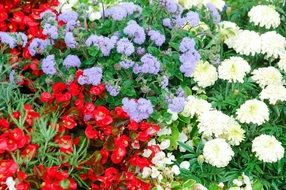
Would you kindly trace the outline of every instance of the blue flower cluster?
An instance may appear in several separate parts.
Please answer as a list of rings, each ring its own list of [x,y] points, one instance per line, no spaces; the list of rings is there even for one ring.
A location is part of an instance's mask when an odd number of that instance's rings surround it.
[[[120,21],[127,17],[127,16],[131,15],[135,13],[141,14],[142,8],[139,6],[133,3],[125,2],[107,9],[105,11],[103,16],[111,17],[112,19],[116,21]]]
[[[114,36],[110,38],[102,36],[92,35],[86,40],[85,44],[89,47],[93,45],[95,45],[101,52],[104,56],[109,56],[112,49],[114,48],[118,38],[117,36]]]
[[[65,65],[67,69],[71,67],[79,67],[81,63],[80,58],[79,60],[78,56],[74,55],[69,55],[64,59],[63,63],[64,67]]]
[[[143,98],[140,98],[137,100],[125,98],[122,101],[123,106],[122,107],[124,111],[128,114],[131,119],[137,122],[139,122],[145,119],[148,119],[153,112],[153,107],[152,103],[148,100]]]
[[[133,72],[136,74],[142,73],[157,74],[160,70],[160,63],[158,59],[152,55],[150,54],[145,54],[145,55],[141,57],[140,62],[141,60],[141,64],[135,64],[133,68]]]
[[[182,63],[180,67],[180,71],[185,75],[183,76],[189,77],[191,76],[195,68],[197,61],[201,60],[200,59],[200,55],[196,49],[195,48],[195,41],[192,39],[188,37],[184,37],[186,38],[183,38],[180,44],[180,46],[179,48],[181,53],[182,53],[180,56],[180,62]]]
[[[53,55],[48,55],[47,57],[42,60],[41,66],[42,70],[45,74],[52,75],[56,74],[56,67],[55,56]]]
[[[144,43],[146,39],[146,35],[144,29],[144,28],[137,24],[137,22],[133,20],[132,20],[128,22],[126,27],[125,27],[123,31],[125,35],[126,34],[129,37],[133,39],[133,42],[140,45]]]
[[[89,85],[87,84],[95,85],[95,86],[100,84],[101,83],[102,75],[102,68],[98,67],[91,67],[93,68],[89,68],[84,70],[82,75],[78,78],[78,83],[81,85],[85,85],[85,84]]]

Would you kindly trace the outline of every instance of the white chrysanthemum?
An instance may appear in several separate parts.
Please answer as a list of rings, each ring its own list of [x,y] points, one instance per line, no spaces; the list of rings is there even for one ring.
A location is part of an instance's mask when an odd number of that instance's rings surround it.
[[[188,96],[187,99],[187,103],[185,105],[184,109],[181,113],[183,116],[188,117],[194,117],[195,115],[199,116],[205,112],[211,110],[211,104],[209,103],[205,100],[198,98],[194,96]]]
[[[237,118],[241,123],[245,123],[249,124],[251,123],[255,124],[260,125],[269,120],[269,111],[267,106],[264,102],[254,99],[250,100],[247,100],[244,104],[243,103],[237,111],[236,114],[237,114]]]
[[[228,59],[224,60],[218,68],[219,78],[222,79],[226,80],[230,82],[238,82],[243,83],[243,78],[244,78],[246,74],[250,72],[251,68],[247,61],[240,57],[231,57]]]
[[[203,5],[203,1],[205,0],[179,0],[179,2],[185,9],[189,9],[193,7],[201,7]]]
[[[213,85],[218,78],[218,75],[215,67],[207,62],[205,62],[199,61],[196,66],[195,70],[193,74],[194,79],[200,87],[205,88],[209,86]]]
[[[229,120],[228,127],[227,126],[226,130],[221,137],[225,139],[230,145],[238,145],[244,140],[245,136],[244,134],[245,132],[241,127],[239,123],[232,118]]]
[[[265,27],[266,29],[275,28],[279,26],[280,24],[280,16],[278,12],[273,8],[275,7],[264,5],[258,5],[254,7],[248,12],[249,19],[250,17],[250,22],[252,22],[256,25],[261,27]]]
[[[285,53],[286,44],[286,40],[283,36],[279,34],[274,31],[270,31],[272,32],[267,32],[261,35],[261,53],[266,54],[266,57],[270,57],[277,58],[284,53]]]
[[[280,85],[269,85],[262,90],[260,94],[260,99],[263,100],[268,99],[270,104],[276,105],[275,104],[279,101],[286,101],[286,88],[284,86]]]
[[[280,54],[280,59],[278,63],[278,65],[279,69],[280,69],[285,72],[286,72],[286,53],[285,53],[281,55]]]
[[[230,117],[220,111],[214,110],[212,111],[208,111],[201,115],[201,117],[199,117],[199,125],[198,123],[199,132],[204,134],[206,137],[214,135],[216,137],[218,137],[223,134],[228,126],[228,125],[230,118]]]
[[[218,167],[224,167],[228,165],[234,155],[234,153],[232,149],[228,143],[223,139],[218,138],[209,141],[205,143],[203,150],[203,155],[205,159],[205,161],[213,166]]]
[[[220,34],[223,42],[229,46],[231,46],[232,42],[234,38],[238,33],[240,30],[240,29],[236,24],[236,23],[228,21],[223,21],[218,24],[218,31]]]
[[[254,152],[255,153],[257,158],[262,161],[265,162],[271,163],[276,162],[284,157],[284,149],[279,141],[273,136],[262,134],[254,139],[252,143],[252,152]]]
[[[207,5],[209,3],[213,4],[219,11],[222,11],[225,5],[225,1],[221,0],[204,0],[204,5]]]
[[[276,67],[268,66],[270,67],[265,67],[259,68],[253,71],[252,74],[252,80],[253,80],[262,88],[269,85],[283,85],[282,76],[278,69],[274,68]]]
[[[243,55],[254,55],[261,52],[261,39],[259,34],[254,31],[245,30],[241,30],[233,39],[230,44],[228,44],[229,47],[234,49],[237,53],[239,53]]]

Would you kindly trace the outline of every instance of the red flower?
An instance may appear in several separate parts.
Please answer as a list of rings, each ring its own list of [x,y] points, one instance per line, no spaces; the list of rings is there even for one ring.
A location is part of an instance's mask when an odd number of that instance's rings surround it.
[[[26,158],[29,159],[31,159],[35,157],[37,149],[38,149],[38,145],[34,144],[29,144],[29,146],[28,144],[22,152],[21,155]]]
[[[60,149],[61,152],[66,153],[72,153],[73,143],[73,141],[71,137],[72,136],[66,135],[63,136],[56,139],[56,143],[59,145]]]
[[[9,129],[9,124],[7,120],[3,118],[4,119],[0,119],[0,130],[4,131]]]
[[[95,109],[95,105],[92,103],[89,102],[85,104],[84,109],[84,113],[85,115],[92,114]]]
[[[43,92],[40,97],[40,99],[42,102],[49,103],[54,99],[53,95],[52,95],[48,92]]]
[[[86,129],[85,130],[85,134],[87,138],[96,140],[98,137],[98,133],[91,125],[87,125]]]
[[[70,116],[63,116],[62,119],[63,126],[68,129],[73,129],[77,124],[73,117],[69,115]]]
[[[5,182],[6,178],[14,175],[16,172],[18,168],[17,164],[12,160],[0,160],[0,182]]]
[[[101,158],[101,162],[100,160],[101,164],[105,164],[107,161],[109,156],[109,152],[106,150],[105,149],[101,149],[100,152]]]
[[[63,92],[65,90],[66,90],[67,87],[65,83],[61,82],[56,82],[58,83],[53,84],[52,89],[53,89],[53,93],[55,93],[55,94]]]
[[[126,150],[124,146],[118,146],[117,148],[116,146],[112,153],[111,158],[112,162],[116,164],[119,164],[123,159],[126,154]]]
[[[71,96],[75,96],[79,95],[79,94],[81,91],[80,87],[79,86],[79,85],[74,82],[72,82],[69,86],[69,92],[73,95]]]
[[[93,113],[94,118],[96,122],[96,125],[100,127],[102,126],[106,126],[111,124],[113,121],[112,116],[111,118],[110,112],[106,107],[102,106],[98,106],[98,108],[97,106]]]
[[[104,84],[100,84],[97,86],[92,86],[90,89],[90,94],[95,95],[97,96],[101,94],[105,91],[105,87]]]
[[[2,134],[0,137],[0,154],[4,153],[8,148],[8,144],[6,136],[6,134]]]
[[[139,125],[138,124],[136,121],[132,120],[130,120],[128,125],[128,129],[132,131],[134,131],[138,130]]]
[[[140,169],[144,169],[142,168],[147,167],[151,165],[151,161],[146,158],[138,156],[139,155],[136,155],[132,157],[129,161],[129,162],[131,165],[139,167]]]
[[[3,6],[3,5],[0,4],[0,22],[2,22],[6,20],[7,20],[8,16],[7,12],[6,11]]]
[[[23,23],[24,21],[24,17],[25,17],[24,13],[19,11],[20,12],[14,12],[13,14],[13,18],[11,20],[16,23],[21,24],[25,24]]]
[[[128,119],[129,117],[127,113],[123,111],[122,107],[116,107],[114,110],[117,117],[121,119]]]

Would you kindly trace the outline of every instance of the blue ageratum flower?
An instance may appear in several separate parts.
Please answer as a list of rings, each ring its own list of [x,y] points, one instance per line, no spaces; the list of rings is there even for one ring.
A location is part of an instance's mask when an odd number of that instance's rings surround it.
[[[56,74],[56,67],[55,56],[53,55],[48,55],[47,57],[42,60],[42,62],[41,66],[42,70],[45,74],[52,75]]]

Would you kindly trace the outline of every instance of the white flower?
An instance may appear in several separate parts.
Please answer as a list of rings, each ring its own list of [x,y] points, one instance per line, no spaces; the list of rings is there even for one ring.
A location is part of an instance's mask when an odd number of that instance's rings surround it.
[[[190,163],[188,161],[184,161],[180,163],[180,168],[188,170],[190,166]]]
[[[184,109],[181,113],[183,116],[188,117],[194,117],[195,115],[199,116],[205,112],[211,110],[211,104],[209,103],[205,100],[198,98],[194,96],[188,96],[187,99],[187,101],[185,105]]]
[[[263,88],[268,85],[282,85],[283,83],[282,78],[283,78],[281,74],[278,69],[275,68],[271,66],[267,67],[262,67],[257,69],[252,72],[252,80],[253,80],[262,88]]]
[[[219,30],[219,32],[224,43],[228,45],[229,46],[231,46],[232,42],[232,41],[236,35],[237,35],[240,30],[240,29],[237,25],[236,23],[228,21],[223,21],[218,24]]]
[[[219,11],[222,11],[225,5],[225,1],[221,0],[204,0],[204,4],[207,5],[209,3],[213,4]]]
[[[205,88],[209,86],[213,85],[218,78],[218,75],[215,67],[207,62],[198,61],[195,70],[193,74],[194,79],[200,87]]]
[[[251,68],[247,61],[240,57],[231,57],[228,59],[224,60],[218,68],[219,78],[225,80],[226,80],[229,82],[238,82],[243,83],[243,78],[244,78],[246,74],[250,72]]]
[[[279,101],[286,101],[286,88],[282,85],[269,85],[262,90],[260,94],[260,99],[263,100],[268,99],[270,104],[276,105],[275,104]]]
[[[205,143],[203,150],[203,154],[206,162],[216,167],[224,167],[228,165],[234,155],[234,153],[229,144],[223,139],[218,138],[209,141]]]
[[[240,107],[236,112],[237,116],[237,119],[242,123],[246,123],[248,124],[253,123],[258,125],[262,125],[265,122],[269,120],[269,111],[267,106],[264,102],[254,99],[251,100],[247,100],[244,104],[243,103]]]
[[[261,53],[266,54],[266,57],[270,57],[277,58],[285,52],[286,44],[286,39],[282,36],[274,31],[269,31],[271,32],[267,32],[261,35]]]
[[[189,9],[193,7],[201,7],[203,4],[203,0],[179,0],[179,2],[185,9]]]
[[[264,5],[258,5],[254,7],[248,12],[249,19],[250,17],[250,22],[252,22],[256,25],[261,27],[265,27],[266,29],[270,29],[271,27],[275,28],[279,26],[280,24],[280,16],[278,12],[273,8],[275,7]]]
[[[264,162],[272,163],[277,161],[283,158],[284,154],[284,149],[279,141],[273,136],[262,134],[254,139],[252,143],[252,152],[254,152],[258,158],[260,160]]]
[[[206,187],[201,184],[198,183],[194,185],[192,189],[193,190],[208,190]]]
[[[152,169],[151,172],[151,177],[154,178],[158,178],[159,177],[161,173],[160,172],[157,168],[152,166],[151,169]]]
[[[228,43],[228,47],[233,48],[236,52],[241,54],[244,55],[254,55],[261,52],[261,39],[259,34],[254,31],[244,30],[243,30],[239,32],[238,33],[233,39],[229,45]]]
[[[142,173],[142,178],[145,179],[149,177],[151,175],[152,169],[148,167],[144,167]]]
[[[170,140],[169,139],[165,139],[167,140],[164,140],[160,143],[159,148],[160,146],[160,150],[164,150],[168,148],[169,148],[170,144]]]
[[[226,130],[221,137],[225,139],[230,145],[238,145],[244,140],[245,136],[244,134],[245,132],[241,127],[238,122],[236,122],[232,117],[229,121],[228,126],[226,129]]]
[[[167,154],[167,157],[166,155],[163,151],[159,151],[161,152],[156,153],[154,157],[151,159],[153,160],[151,160],[154,165],[158,168],[163,168],[167,165],[170,165],[174,163],[172,162],[176,160],[174,156],[170,153]]]
[[[152,154],[152,151],[149,149],[144,149],[142,156],[147,158],[151,156],[150,155]]]
[[[234,184],[239,187],[243,185],[243,182],[239,179],[234,179],[233,181],[233,185]]]
[[[8,177],[6,180],[6,184],[9,190],[16,190],[15,186],[16,184],[16,183],[13,179],[13,177]]]
[[[165,128],[161,128],[159,132],[156,134],[159,136],[165,135],[169,135],[173,132],[172,131],[170,127],[163,127]]]
[[[180,174],[180,170],[178,166],[177,165],[173,165],[171,169],[171,170],[175,175],[179,175]]]
[[[281,55],[280,54],[280,59],[278,63],[278,65],[279,69],[280,69],[285,72],[286,72],[286,53],[285,53]]]
[[[100,19],[102,15],[101,12],[101,10],[93,10],[95,9],[91,6],[89,6],[89,8],[87,12],[88,13],[88,17],[90,21],[94,21]]]
[[[204,113],[199,119],[199,125],[198,123],[199,132],[204,134],[206,137],[214,135],[216,137],[217,137],[223,134],[228,126],[228,125],[230,118],[230,117],[220,111],[214,110],[213,111],[209,111]]]

